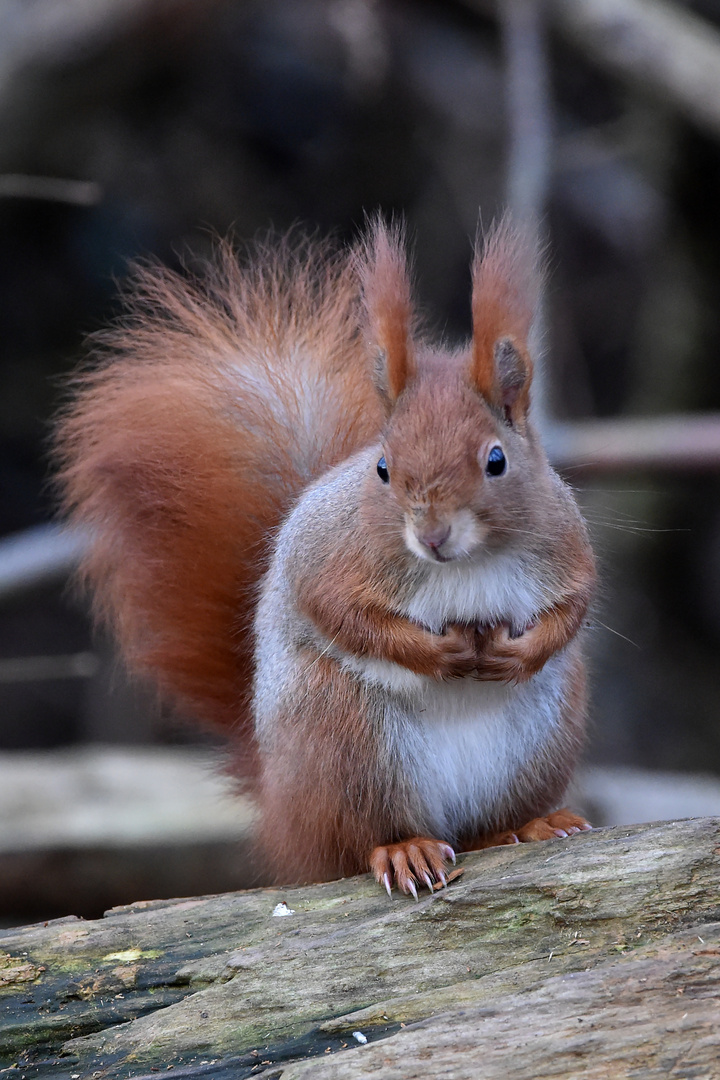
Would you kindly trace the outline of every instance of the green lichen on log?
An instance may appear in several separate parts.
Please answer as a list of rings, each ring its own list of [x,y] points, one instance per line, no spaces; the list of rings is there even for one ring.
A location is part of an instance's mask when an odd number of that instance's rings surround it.
[[[6,932],[0,939],[0,1058],[10,1076],[131,1078],[171,1065],[188,1076],[240,1077],[282,1072],[283,1080],[304,1076],[361,1076],[382,1066],[389,1076],[439,1075],[478,1076],[478,1061],[489,1063],[482,1075],[493,1076],[488,1047],[503,1039],[513,1048],[513,1016],[528,1008],[553,1014],[547,1037],[568,1039],[568,1030],[592,1017],[595,1034],[587,1045],[601,1044],[612,1027],[613,994],[630,1009],[632,973],[647,965],[649,1022],[672,1004],[662,988],[679,963],[685,963],[693,1004],[688,1022],[704,1033],[709,1009],[720,1031],[720,1008],[706,1002],[696,987],[715,984],[720,958],[720,823],[715,818],[599,831],[559,841],[494,849],[461,857],[464,874],[445,890],[413,900],[395,895],[391,900],[367,877],[295,889],[266,889],[174,902],[151,902],[114,910],[97,922],[66,920]],[[513,1067],[515,1077],[572,1076],[573,1072],[522,1072]],[[583,1001],[586,1018],[573,1018],[568,993]],[[271,912],[283,900],[295,914],[277,919]],[[362,1031],[371,1045],[357,1046],[351,1032]],[[453,1037],[462,1052],[453,1066]]]

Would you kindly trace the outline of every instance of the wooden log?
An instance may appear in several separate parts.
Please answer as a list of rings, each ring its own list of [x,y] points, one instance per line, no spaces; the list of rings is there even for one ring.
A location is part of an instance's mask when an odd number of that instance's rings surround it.
[[[459,857],[460,875],[448,888],[414,901],[397,895],[390,899],[367,877],[301,888],[265,889],[182,901],[143,903],[114,910],[94,923],[70,919],[8,931],[0,939],[0,1058],[5,1076],[85,1080],[90,1077],[148,1079],[171,1069],[174,1076],[222,1079],[258,1075],[289,1080],[310,1077],[509,1077],[513,1079],[689,1076],[712,1077],[720,1052],[720,819],[711,818],[595,831],[562,841],[495,849]],[[273,914],[283,901],[291,914]]]
[[[126,903],[139,896],[156,898],[243,888],[263,883],[254,866],[252,832],[254,810],[249,798],[238,796],[230,779],[221,772],[221,759],[217,754],[185,748],[90,746],[43,752],[0,752],[0,923],[72,913],[95,917],[111,905]]]

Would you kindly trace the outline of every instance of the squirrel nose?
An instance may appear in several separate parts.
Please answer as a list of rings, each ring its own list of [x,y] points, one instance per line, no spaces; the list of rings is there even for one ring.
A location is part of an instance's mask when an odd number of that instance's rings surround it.
[[[449,537],[451,529],[449,525],[441,524],[429,529],[424,530],[419,537],[420,542],[425,546],[431,549],[434,553],[438,551]]]

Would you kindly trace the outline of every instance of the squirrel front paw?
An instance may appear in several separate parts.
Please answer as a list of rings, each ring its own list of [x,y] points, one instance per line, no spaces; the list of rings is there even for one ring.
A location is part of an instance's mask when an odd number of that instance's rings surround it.
[[[465,676],[472,674],[477,670],[478,658],[477,644],[478,638],[477,630],[472,625],[449,624],[444,634],[435,636],[435,677],[439,679]]]
[[[408,840],[374,848],[369,857],[370,868],[379,884],[383,885],[391,896],[393,883],[403,892],[418,898],[417,886],[425,885],[433,893],[435,883],[446,884],[446,865],[448,861],[455,863],[455,854],[451,846],[446,843],[425,837],[415,837]]]
[[[476,661],[475,672],[480,680],[510,682],[521,682],[527,680],[542,667],[542,662],[538,663],[536,643],[536,627],[530,627],[520,635],[513,635],[509,627],[503,624],[477,630],[476,645]]]

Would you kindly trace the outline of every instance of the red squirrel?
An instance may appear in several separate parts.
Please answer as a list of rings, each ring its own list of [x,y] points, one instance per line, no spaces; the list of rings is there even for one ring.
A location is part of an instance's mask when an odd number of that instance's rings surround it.
[[[596,576],[586,528],[572,493],[549,465],[529,416],[532,364],[529,341],[538,284],[534,253],[507,217],[489,233],[473,261],[472,342],[455,350],[433,343],[418,330],[402,230],[377,218],[355,249],[339,253],[319,243],[260,245],[244,264],[223,244],[214,263],[195,279],[157,268],[139,270],[122,319],[98,340],[99,360],[80,375],[56,433],[65,510],[93,538],[84,567],[100,616],[111,622],[129,668],[149,675],[200,720],[222,727],[238,747],[238,769],[250,782],[260,808],[259,849],[276,882],[312,881],[371,870],[380,884],[417,896],[417,886],[443,884],[455,851],[562,836],[590,827],[584,819],[558,807],[580,749],[585,715],[585,680],[580,638]]]

